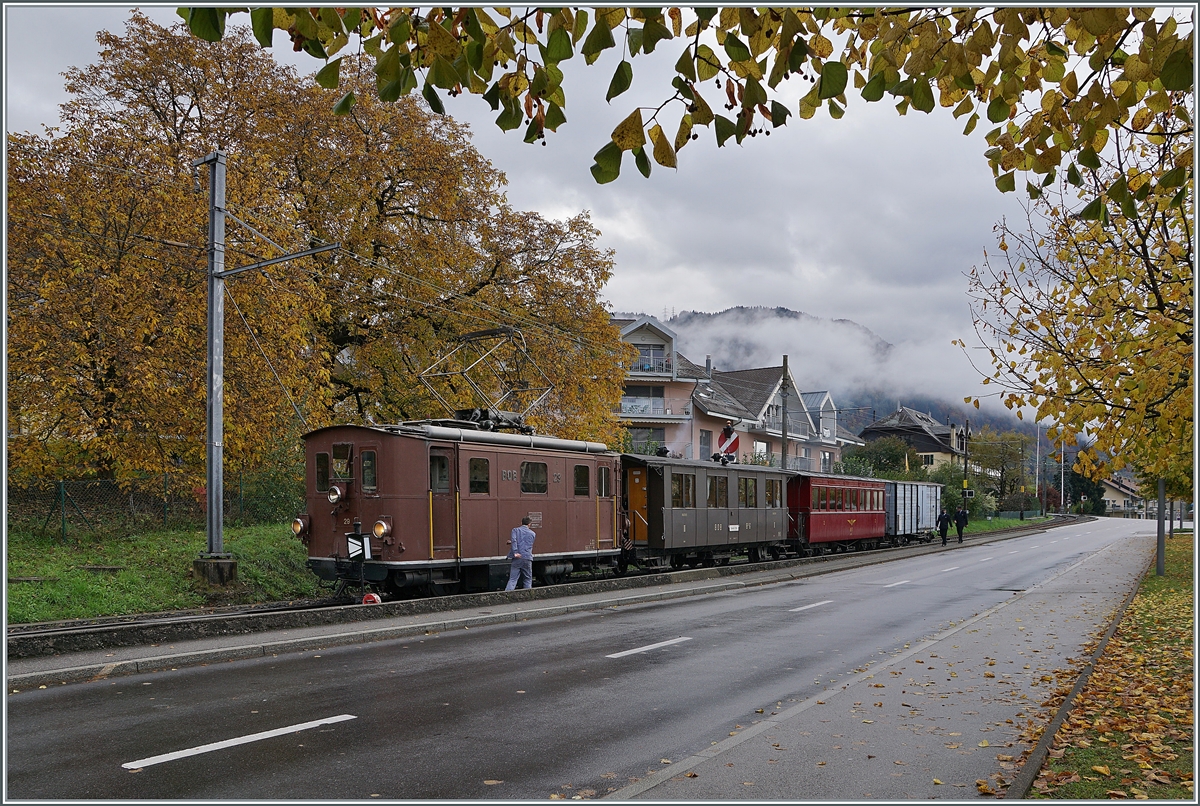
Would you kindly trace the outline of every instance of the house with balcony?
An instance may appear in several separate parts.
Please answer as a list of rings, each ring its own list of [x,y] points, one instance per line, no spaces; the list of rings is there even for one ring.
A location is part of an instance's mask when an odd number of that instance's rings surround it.
[[[931,415],[901,406],[896,411],[870,424],[860,432],[859,438],[866,442],[887,436],[898,436],[915,451],[925,467],[930,470],[948,462],[960,466],[964,464],[967,454],[969,431],[950,422],[943,424],[937,422]]]
[[[638,348],[638,357],[628,366],[618,416],[630,435],[631,449],[643,453],[664,447],[672,457],[709,460],[718,450],[721,432],[729,424],[738,435],[738,461],[781,464],[783,441],[783,366],[727,371],[717,371],[708,355],[703,366],[694,363],[676,350],[676,333],[654,317],[645,315],[634,318],[613,318],[624,341]],[[788,467],[799,470],[828,471],[840,460],[841,446],[859,440],[838,426],[836,408],[828,392],[801,394],[789,371],[787,403],[787,445]]]
[[[1137,517],[1146,510],[1146,504],[1139,491],[1136,481],[1131,478],[1116,475],[1101,482],[1106,506],[1106,511],[1110,516],[1127,517]],[[1155,498],[1153,509],[1157,510],[1157,502]]]
[[[665,446],[671,454],[694,458],[691,435],[692,402],[695,380],[687,371],[680,373],[680,357],[675,349],[676,333],[652,316],[644,315],[633,319],[613,318],[612,323],[619,328],[622,340],[637,348],[638,355],[627,368],[624,388],[617,415],[630,434],[633,450],[641,453]]]

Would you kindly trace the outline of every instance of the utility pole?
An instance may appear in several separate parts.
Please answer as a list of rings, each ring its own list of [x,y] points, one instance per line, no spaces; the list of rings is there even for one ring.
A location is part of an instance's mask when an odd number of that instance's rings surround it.
[[[782,371],[781,394],[782,403],[781,410],[781,466],[785,471],[788,467],[787,463],[788,449],[787,451],[788,429],[788,355],[783,355]]]
[[[292,259],[339,248],[341,244],[331,244],[225,271],[226,171],[227,154],[223,151],[217,150],[191,164],[194,170],[206,165],[210,165],[209,221],[207,255],[208,292],[207,419],[206,456],[207,548],[193,563],[193,571],[197,577],[211,584],[225,585],[236,581],[236,561],[223,548],[223,436],[224,279],[233,275]]]
[[[1164,526],[1165,504],[1165,479],[1161,478],[1158,480],[1157,497],[1157,541],[1156,576],[1165,576],[1165,530]]]
[[[1035,422],[1036,443],[1035,454],[1035,495],[1040,499],[1040,477],[1039,473],[1041,457],[1040,456],[1040,424]],[[1045,516],[1045,508],[1043,503],[1040,515],[1043,517]]]

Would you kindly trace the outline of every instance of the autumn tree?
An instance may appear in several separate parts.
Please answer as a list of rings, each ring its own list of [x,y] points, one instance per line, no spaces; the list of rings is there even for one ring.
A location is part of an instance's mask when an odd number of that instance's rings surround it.
[[[291,402],[311,427],[339,418],[366,422],[445,414],[420,395],[415,374],[462,333],[498,322],[528,330],[534,355],[554,376],[557,394],[537,416],[538,424],[565,436],[610,439],[616,429],[611,410],[619,396],[623,348],[597,295],[611,273],[611,256],[594,245],[598,234],[584,215],[560,223],[511,209],[502,197],[503,177],[470,146],[467,129],[424,110],[411,98],[381,114],[365,102],[344,118],[328,121],[319,89],[274,62],[242,34],[207,44],[133,14],[124,36],[103,33],[98,63],[70,73],[62,127],[43,136],[18,134],[9,140],[9,351],[11,468],[33,474],[70,473],[77,468],[120,477],[177,466],[201,467],[204,422],[206,177],[193,175],[190,163],[218,146],[229,153],[227,263],[230,267],[327,241],[344,243],[339,253],[231,279],[226,310],[226,458],[252,464],[303,429]]]
[[[1089,167],[1069,175],[1056,192],[1033,201],[1023,226],[1001,223],[999,266],[989,260],[970,273],[970,292],[977,328],[992,365],[983,382],[998,385],[1009,407],[1031,406],[1052,423],[1050,439],[1069,445],[1085,434],[1087,443],[1078,453],[1075,467],[1095,478],[1130,464],[1146,479],[1166,478],[1174,490],[1190,489],[1192,474],[1194,363],[1193,183],[1188,179],[1193,159],[1190,119],[1192,104],[1188,102],[1133,121]],[[1153,205],[1138,203],[1153,196]]]
[[[874,439],[861,446],[855,446],[844,449],[842,457],[843,469],[848,473],[853,473],[855,469],[869,469],[871,473],[862,475],[874,475],[882,478],[897,479],[923,477],[923,466],[916,452],[899,436],[887,436]]]
[[[608,49],[622,54],[604,99],[615,100],[633,84],[635,59],[657,53],[676,59],[671,83],[657,106],[632,109],[596,154],[592,174],[601,184],[618,178],[626,151],[642,174],[649,177],[653,163],[676,168],[681,150],[707,126],[720,147],[825,111],[835,119],[846,114],[851,89],[866,102],[892,102],[900,115],[951,108],[969,135],[986,117],[986,157],[1002,193],[1016,190],[1020,174],[1029,198],[1043,205],[1059,180],[1082,192],[1078,205],[1058,206],[1049,223],[1051,240],[1091,262],[1112,244],[1123,243],[1138,257],[1123,268],[1044,295],[1048,311],[1078,292],[1072,305],[1088,308],[1096,279],[1115,287],[1157,288],[1161,277],[1190,289],[1190,235],[1179,229],[1160,235],[1156,218],[1186,219],[1191,210],[1192,162],[1190,147],[1167,147],[1156,172],[1109,165],[1130,147],[1163,151],[1166,141],[1191,142],[1194,22],[1151,7],[1035,8],[551,8],[259,8],[249,10],[257,42],[270,47],[274,29],[285,30],[296,48],[326,62],[316,80],[337,93],[333,113],[345,116],[365,97],[360,86],[341,86],[346,58],[338,55],[355,38],[375,60],[373,94],[390,101],[419,91],[436,113],[444,110],[443,95],[476,94],[492,106],[501,130],[523,129],[525,142],[536,142],[566,123],[567,89],[560,65],[580,54],[591,65]],[[1148,331],[1179,326],[1169,309],[1181,307],[1153,292],[1148,304],[1122,304],[1170,320],[1160,326],[1139,316],[1115,315],[1093,335],[1042,332],[1027,346],[1009,332],[996,367],[1009,383],[1010,404],[1022,399],[1070,431],[1100,430],[1099,450],[1112,449],[1113,462],[1133,461],[1132,445],[1151,424],[1155,435],[1135,451],[1145,473],[1184,474],[1175,445],[1190,445],[1189,366],[1180,360],[1185,339],[1176,333],[1176,351],[1135,350]],[[234,9],[186,8],[180,12],[200,39],[219,40]],[[1148,375],[1126,356],[1092,358],[1089,349],[1104,354],[1106,340],[1147,360],[1169,359],[1162,372]],[[974,279],[975,298],[1008,297],[1004,283]],[[784,91],[799,81],[804,94],[796,104],[786,103]],[[1095,453],[1080,457],[1087,472],[1100,473]],[[1078,327],[1067,312],[1057,332]],[[1126,378],[1120,390],[1109,391],[1115,378]],[[1007,356],[1009,346],[1027,361]]]

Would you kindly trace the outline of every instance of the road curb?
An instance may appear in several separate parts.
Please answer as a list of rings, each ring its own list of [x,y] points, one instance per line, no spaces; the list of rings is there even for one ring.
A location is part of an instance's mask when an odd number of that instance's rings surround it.
[[[1070,713],[1076,698],[1087,684],[1098,660],[1102,657],[1109,641],[1118,628],[1127,610],[1139,591],[1145,576],[1144,574],[1118,610],[1098,646],[1089,658],[1075,684],[1042,734],[1037,744],[1028,756],[1021,769],[1003,795],[1004,798],[1026,799],[1047,757],[1055,736]]]
[[[267,656],[445,632],[449,630],[560,616],[567,614],[716,593],[817,576],[835,570],[849,570],[911,557],[915,554],[894,549],[877,553],[836,555],[800,561],[783,561],[775,567],[770,563],[740,573],[763,573],[764,577],[747,581],[731,580],[581,602],[572,602],[492,614],[479,614],[415,624],[397,625],[307,637],[124,660],[116,663],[98,663],[11,675],[5,680],[10,692],[35,687],[99,680],[114,677]],[[1044,524],[1025,530],[997,534],[983,533],[972,544],[977,545],[1040,532],[1059,524]],[[672,582],[705,582],[728,569],[697,569],[681,573],[695,576]],[[473,601],[474,607],[513,603],[511,599],[502,599],[497,602]],[[829,568],[828,563],[838,559],[857,559],[843,567]],[[931,543],[919,547],[921,555],[942,548]]]

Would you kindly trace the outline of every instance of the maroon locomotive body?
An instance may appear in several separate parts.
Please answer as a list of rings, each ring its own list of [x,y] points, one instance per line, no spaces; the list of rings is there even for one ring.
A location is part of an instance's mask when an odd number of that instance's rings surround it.
[[[536,533],[534,576],[543,583],[559,581],[574,570],[613,566],[620,552],[618,501],[620,456],[598,443],[425,424],[379,426],[338,425],[306,434],[307,512],[293,523],[293,530],[308,546],[309,566],[322,580],[364,584],[394,592],[439,593],[501,589],[508,574],[508,541],[511,529],[528,516]]]

